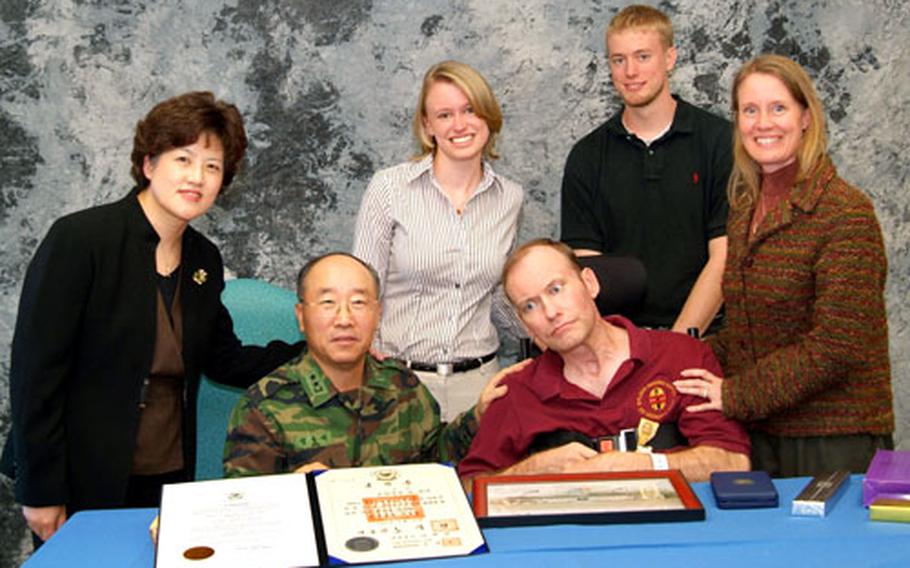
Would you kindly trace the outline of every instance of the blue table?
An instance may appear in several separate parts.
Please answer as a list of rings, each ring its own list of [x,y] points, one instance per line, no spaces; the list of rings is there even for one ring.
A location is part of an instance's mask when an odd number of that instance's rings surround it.
[[[854,476],[847,491],[827,518],[790,517],[790,503],[808,479],[775,480],[782,504],[774,509],[717,510],[709,485],[702,483],[694,484],[693,488],[705,507],[707,520],[703,522],[620,525],[565,525],[484,529],[492,553],[470,557],[398,564],[415,567],[444,566],[542,566],[567,568],[581,566],[721,566],[725,567],[764,566],[836,567],[843,566],[910,568],[910,523],[869,522],[868,511],[861,506],[861,477]],[[25,563],[25,568],[65,567],[120,568],[149,568],[153,566],[154,551],[146,530],[156,511],[152,509],[129,509],[80,512],[68,521],[61,530]]]

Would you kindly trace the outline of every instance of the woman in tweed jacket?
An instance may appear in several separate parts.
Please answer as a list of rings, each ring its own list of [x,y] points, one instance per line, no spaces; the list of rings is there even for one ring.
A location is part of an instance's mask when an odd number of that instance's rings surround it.
[[[711,344],[727,375],[725,381],[700,368],[687,371],[676,385],[681,393],[705,396],[707,401],[688,410],[720,409],[729,416],[747,422],[752,433],[753,467],[776,476],[814,475],[839,468],[862,473],[877,448],[891,448],[894,425],[886,317],[883,293],[887,270],[881,231],[870,199],[840,178],[827,154],[824,111],[808,75],[798,64],[781,56],[763,55],[743,65],[734,79],[732,102],[734,118],[734,167],[728,189],[731,207],[728,223],[729,249],[723,284],[727,323]]]

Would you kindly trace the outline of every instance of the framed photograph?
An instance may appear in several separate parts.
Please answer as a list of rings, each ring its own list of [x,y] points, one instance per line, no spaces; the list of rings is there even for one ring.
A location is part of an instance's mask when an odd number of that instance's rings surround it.
[[[479,524],[483,527],[557,524],[591,524],[699,521],[705,518],[704,507],[680,471],[658,471],[541,475],[479,476],[473,480],[473,508]]]

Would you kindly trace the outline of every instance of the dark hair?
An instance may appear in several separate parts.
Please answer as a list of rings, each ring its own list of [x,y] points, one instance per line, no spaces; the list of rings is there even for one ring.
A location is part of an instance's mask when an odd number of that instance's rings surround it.
[[[304,291],[304,282],[310,271],[314,268],[316,264],[329,257],[338,256],[346,257],[354,260],[364,267],[369,273],[375,286],[377,298],[378,299],[380,292],[380,281],[379,276],[375,269],[368,263],[353,255],[345,252],[329,252],[309,260],[299,271],[296,282],[298,300],[303,301]]]
[[[215,98],[211,92],[201,91],[186,93],[160,102],[142,119],[137,123],[131,157],[131,175],[142,190],[150,183],[144,174],[143,167],[146,156],[152,159],[169,150],[193,144],[205,133],[210,133],[218,137],[224,149],[224,163],[222,188],[228,187],[239,169],[247,147],[247,141],[242,118],[237,108],[232,104]]]

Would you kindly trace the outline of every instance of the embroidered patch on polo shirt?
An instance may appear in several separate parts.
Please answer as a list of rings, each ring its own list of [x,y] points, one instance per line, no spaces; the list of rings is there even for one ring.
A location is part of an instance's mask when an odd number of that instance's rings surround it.
[[[636,405],[640,415],[652,420],[658,421],[669,413],[673,405],[677,393],[675,389],[669,381],[663,378],[659,378],[650,381],[640,390],[636,398]]]

